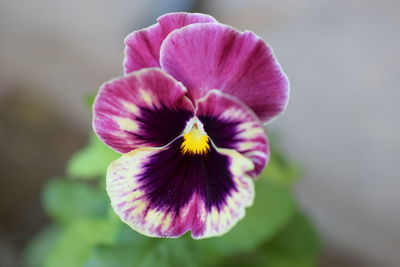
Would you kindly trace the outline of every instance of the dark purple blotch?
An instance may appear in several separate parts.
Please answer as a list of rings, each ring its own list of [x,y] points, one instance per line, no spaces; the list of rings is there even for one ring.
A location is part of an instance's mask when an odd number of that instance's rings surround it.
[[[237,190],[234,183],[229,169],[230,163],[230,159],[226,156],[219,153],[211,146],[210,150],[204,154],[200,154],[182,153],[181,148],[183,138],[181,137],[176,140],[166,149],[152,156],[144,166],[143,171],[139,179],[142,185],[140,189],[146,191],[145,195],[151,204],[149,208],[159,209],[168,212],[174,212],[175,216],[179,216],[180,209],[186,205],[190,200],[195,192],[204,200],[207,211],[209,211],[215,206],[219,211],[226,203],[226,199],[232,192]]]
[[[163,146],[167,144],[173,140],[182,133],[185,127],[188,120],[193,116],[193,112],[183,109],[173,109],[162,105],[161,107],[157,107],[153,106],[152,108],[140,107],[140,115],[135,119],[138,121],[140,130],[138,133],[128,132],[129,133],[136,136],[137,140],[142,140],[143,144],[150,142],[158,146]]]
[[[237,136],[244,130],[239,130],[237,126],[241,123],[240,122],[233,120],[222,119],[212,116],[203,115],[198,117],[203,124],[205,131],[218,148],[223,148],[236,149],[235,145],[240,142],[244,140]]]

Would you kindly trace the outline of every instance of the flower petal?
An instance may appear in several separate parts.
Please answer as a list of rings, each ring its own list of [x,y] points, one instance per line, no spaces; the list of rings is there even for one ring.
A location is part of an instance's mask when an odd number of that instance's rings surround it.
[[[147,28],[137,31],[135,31],[128,35],[125,40],[125,54],[124,65],[125,73],[129,73],[143,68],[154,67],[160,67],[159,60],[159,53],[161,44],[167,35],[172,31],[193,23],[217,22],[214,18],[208,15],[197,13],[190,13],[181,12],[177,13],[171,13],[163,15],[157,19],[157,23]]]
[[[102,141],[118,152],[126,153],[139,147],[150,146],[156,147],[165,145],[181,134],[186,125],[187,121],[193,116],[193,106],[190,101],[185,97],[186,89],[169,75],[159,69],[145,69],[133,73],[124,77],[109,81],[102,86],[94,104],[94,109],[93,126],[96,133]]]
[[[211,148],[207,154],[198,154],[182,153],[183,136],[165,147],[161,148],[145,148],[134,150],[115,161],[109,166],[107,177],[107,189],[113,208],[123,221],[135,230],[147,236],[166,237],[178,237],[191,229],[193,238],[204,238],[223,234],[235,225],[245,214],[245,208],[252,204],[254,196],[253,180],[245,174],[254,167],[252,162],[234,150]]]
[[[193,24],[171,32],[163,42],[160,54],[160,63],[162,68],[184,84],[188,90],[188,94],[192,101],[201,98],[211,89],[218,89],[228,94],[238,98],[252,109],[263,122],[270,121],[284,110],[287,103],[289,91],[289,85],[287,77],[283,72],[270,47],[261,39],[251,32],[247,31],[242,33],[226,25],[211,23]]]
[[[267,137],[261,122],[254,113],[247,106],[237,99],[233,97],[216,90],[210,90],[208,94],[197,102],[197,108],[196,115],[203,124],[206,132],[218,148],[225,148],[234,149],[253,161],[255,168],[249,173],[253,177],[259,175],[268,161],[269,157],[269,149]]]

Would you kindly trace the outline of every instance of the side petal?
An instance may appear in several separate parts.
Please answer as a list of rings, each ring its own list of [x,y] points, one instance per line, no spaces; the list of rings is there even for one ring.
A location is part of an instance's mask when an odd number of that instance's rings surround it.
[[[234,226],[245,214],[245,208],[252,204],[254,196],[253,180],[245,173],[253,168],[252,162],[233,150],[211,148],[207,154],[197,154],[183,153],[181,146],[184,138],[180,137],[166,147],[160,148],[146,148],[138,149],[124,155],[110,165],[107,174],[107,191],[114,209],[118,216],[133,229],[147,236],[162,237],[178,237],[191,230],[193,238],[203,238],[222,235]]]
[[[185,85],[188,90],[188,94],[192,101],[201,98],[211,89],[218,89],[225,93],[237,97],[254,111],[264,123],[270,121],[285,109],[289,93],[289,83],[270,47],[261,39],[251,32],[247,31],[242,33],[226,25],[206,23],[204,24],[196,24],[187,26],[173,32],[165,39],[161,47],[160,60],[161,67]]]
[[[208,94],[197,102],[197,108],[196,115],[203,124],[205,131],[218,148],[227,148],[236,150],[246,157],[253,161],[255,168],[249,173],[253,177],[259,175],[267,163],[269,158],[269,149],[267,137],[262,124],[253,111],[239,100],[233,97],[216,90],[210,90]]]
[[[143,68],[154,67],[160,67],[159,60],[159,53],[161,44],[167,35],[172,31],[190,24],[210,22],[217,22],[214,18],[208,15],[197,13],[190,13],[181,12],[177,13],[171,13],[163,15],[157,19],[157,23],[147,28],[133,32],[127,36],[124,42],[126,46],[125,49],[124,70],[126,74]]]
[[[156,147],[165,145],[181,134],[186,125],[187,121],[193,116],[193,106],[190,101],[185,97],[186,89],[169,75],[159,69],[145,69],[126,76],[112,80],[102,85],[94,103],[93,118],[93,126],[94,130],[101,140],[115,150],[122,153],[126,153],[139,147],[150,146]]]

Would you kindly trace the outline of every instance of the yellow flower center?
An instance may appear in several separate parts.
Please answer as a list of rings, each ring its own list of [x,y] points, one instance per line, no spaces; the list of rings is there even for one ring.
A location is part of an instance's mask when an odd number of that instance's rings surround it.
[[[181,149],[183,153],[200,154],[204,154],[208,152],[210,148],[209,138],[207,134],[203,130],[198,127],[197,123],[194,123],[192,128],[190,131],[183,135],[183,139],[184,139],[181,145]]]

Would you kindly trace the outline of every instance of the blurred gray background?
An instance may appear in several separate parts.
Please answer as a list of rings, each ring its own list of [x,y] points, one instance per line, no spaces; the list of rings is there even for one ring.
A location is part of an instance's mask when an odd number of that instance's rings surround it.
[[[58,1],[0,0],[0,159],[1,173],[0,190],[1,200],[0,257],[12,267],[19,248],[45,219],[41,220],[37,193],[43,180],[52,175],[62,174],[66,158],[84,143],[84,138],[90,130],[90,116],[82,102],[83,96],[95,92],[102,82],[122,74],[123,38],[131,31],[153,23],[158,15],[171,11],[192,10],[209,13],[222,22],[242,30],[249,29],[261,36],[272,46],[291,82],[291,99],[286,113],[268,127],[279,135],[279,144],[291,158],[304,165],[304,177],[296,188],[301,203],[317,224],[325,241],[325,247],[320,266],[399,266],[400,258],[400,154],[400,91],[399,87],[400,37],[400,1],[390,0],[319,0],[210,0],[206,1],[150,0],[114,0]]]

